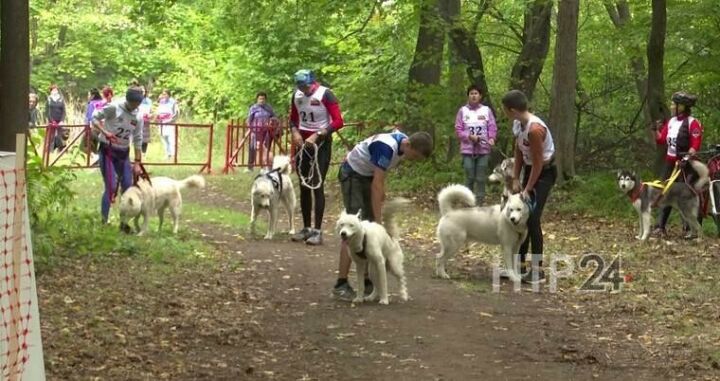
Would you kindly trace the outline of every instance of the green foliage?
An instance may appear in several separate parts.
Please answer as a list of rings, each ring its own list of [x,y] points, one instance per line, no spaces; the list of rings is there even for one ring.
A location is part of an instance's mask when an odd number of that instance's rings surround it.
[[[74,99],[84,99],[87,89],[108,83],[121,90],[132,77],[155,89],[170,87],[182,105],[183,118],[201,122],[243,118],[257,91],[265,90],[278,114],[286,114],[292,90],[291,74],[300,68],[317,70],[320,80],[331,86],[339,98],[346,121],[370,120],[392,123],[415,117],[434,127],[442,148],[437,151],[442,156],[457,109],[463,103],[466,81],[464,65],[451,65],[450,44],[446,41],[443,75],[439,88],[409,89],[407,82],[419,22],[417,1],[378,2],[206,0],[105,0],[100,2],[31,0],[32,84],[43,92],[50,83],[59,83]],[[579,83],[585,95],[578,128],[577,149],[580,167],[612,167],[640,161],[652,163],[648,138],[642,117],[635,121],[641,102],[630,61],[634,56],[644,61],[651,7],[647,2],[629,1],[632,20],[622,28],[614,27],[601,0],[582,3],[578,34]],[[713,2],[690,0],[668,3],[668,30],[666,42],[666,93],[681,89],[697,93],[701,97],[695,113],[705,126],[705,142],[720,142],[719,118],[713,111],[719,107],[717,63],[720,45],[717,17]],[[495,105],[508,86],[510,72],[519,51],[526,0],[498,0],[478,19],[478,2],[462,2],[461,24],[474,30],[483,58],[490,93]],[[533,111],[546,118],[549,114],[553,53],[552,46],[533,101]],[[424,99],[427,106],[420,110],[407,110],[407,97],[411,94]],[[507,119],[498,114],[501,141],[511,139]],[[628,156],[628,146],[646,148],[640,157]]]
[[[76,178],[75,173],[67,168],[53,167],[43,170],[42,163],[42,157],[33,150],[29,144],[27,159],[27,182],[29,211],[33,230],[42,226],[58,223],[59,215],[66,211],[66,207],[73,199],[75,194],[71,189],[71,185]],[[30,138],[36,147],[42,147],[43,135],[31,135]]]

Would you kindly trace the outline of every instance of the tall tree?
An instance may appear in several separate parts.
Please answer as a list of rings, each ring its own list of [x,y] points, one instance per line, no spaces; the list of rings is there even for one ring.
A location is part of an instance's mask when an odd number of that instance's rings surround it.
[[[642,104],[643,118],[643,126],[647,126],[652,121],[650,114],[646,97],[647,95],[647,83],[645,63],[643,57],[639,54],[634,53],[640,51],[639,46],[630,46],[631,55],[630,60],[630,65],[638,94],[639,100]],[[605,0],[604,5],[613,24],[619,31],[628,33],[632,25],[632,14],[627,0]]]
[[[667,25],[667,19],[666,0],[652,0],[652,15],[651,28],[647,48],[648,69],[647,84],[647,98],[650,116],[654,120],[660,120],[669,117],[669,111],[665,99],[664,67],[665,40]]]
[[[430,118],[430,111],[427,106],[434,88],[440,84],[445,34],[444,23],[441,17],[441,6],[446,9],[445,0],[421,0],[419,10],[420,21],[414,56],[409,72],[408,105],[408,127],[415,130],[420,129],[434,134],[434,128]]]
[[[512,70],[510,84],[510,88],[521,90],[527,95],[528,99],[532,99],[536,84],[542,71],[549,48],[551,28],[551,17],[553,4],[553,0],[534,0],[528,7],[525,12],[523,32],[523,43],[521,52],[518,56]]]
[[[555,139],[556,159],[559,172],[559,181],[562,182],[575,176],[575,141],[577,110],[575,106],[577,75],[577,32],[579,8],[579,0],[560,0],[557,18],[557,29],[550,113],[550,125]]]
[[[29,59],[29,5],[27,1],[2,1],[0,8],[0,151],[15,151],[15,134],[25,132],[28,125]]]
[[[466,65],[466,69],[469,81],[475,85],[479,86],[485,96],[484,102],[491,103],[488,85],[486,80],[482,54],[477,44],[475,37],[477,30],[473,29],[469,30],[459,22],[459,17],[446,19],[449,25],[449,35],[452,48]],[[489,2],[487,1],[481,4],[473,23],[474,28],[477,28],[480,20],[489,7]],[[459,1],[453,0],[457,2],[459,6]]]
[[[652,0],[652,7],[651,28],[647,48],[648,67],[647,100],[650,116],[653,121],[666,119],[669,115],[669,111],[665,100],[664,63],[665,40],[667,25],[667,12],[665,0]],[[662,149],[659,149],[656,159],[655,168],[658,173],[662,170]]]

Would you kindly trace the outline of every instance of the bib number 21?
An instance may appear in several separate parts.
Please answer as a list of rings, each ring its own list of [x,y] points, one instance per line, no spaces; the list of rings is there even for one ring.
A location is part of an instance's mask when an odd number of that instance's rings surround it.
[[[302,122],[308,122],[308,115],[309,117],[309,121],[311,122],[315,122],[314,113],[312,112],[308,113],[304,111],[301,111],[300,113]]]

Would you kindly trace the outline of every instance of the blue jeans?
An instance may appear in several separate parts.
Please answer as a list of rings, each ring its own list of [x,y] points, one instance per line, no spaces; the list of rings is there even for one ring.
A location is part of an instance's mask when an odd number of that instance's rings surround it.
[[[462,164],[466,177],[466,186],[475,193],[477,205],[482,205],[485,195],[486,172],[488,165],[489,155],[473,155],[463,154]]]
[[[120,178],[120,184],[123,192],[127,190],[132,184],[132,173],[129,158],[129,149],[125,150],[113,149],[106,145],[101,143],[99,153],[99,165],[104,184],[104,192],[101,201],[102,222],[107,223],[109,218],[110,202],[111,196],[116,193],[117,185],[117,179]]]

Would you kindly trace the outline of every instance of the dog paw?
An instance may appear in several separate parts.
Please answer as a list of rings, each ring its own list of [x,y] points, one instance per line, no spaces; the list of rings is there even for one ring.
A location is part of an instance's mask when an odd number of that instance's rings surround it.
[[[289,236],[290,235],[294,235],[296,233],[295,229],[292,229],[288,231]]]
[[[410,298],[408,294],[406,293],[401,293],[400,296],[401,300],[405,302],[409,300],[410,300]]]
[[[352,302],[352,303],[359,304],[364,302],[364,298],[362,297],[355,297]]]
[[[638,240],[642,240],[642,236],[640,235],[636,235],[634,238]]]
[[[450,278],[450,276],[445,272],[436,272],[435,276],[438,278],[443,279],[449,280]]]
[[[271,240],[273,237],[273,235],[271,234],[266,234],[264,237],[265,240]]]
[[[382,305],[387,305],[389,304],[389,300],[387,298],[385,299],[381,299],[378,303]]]

